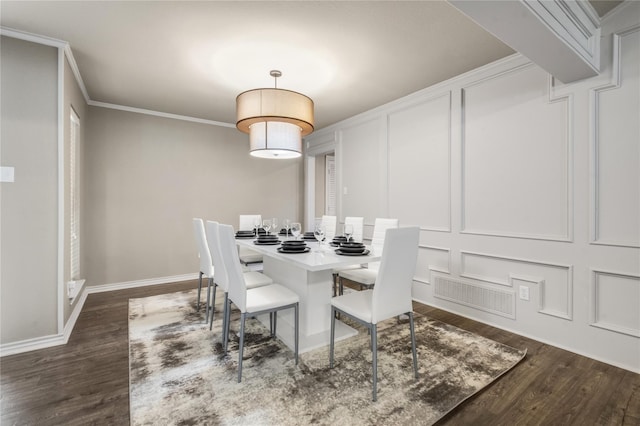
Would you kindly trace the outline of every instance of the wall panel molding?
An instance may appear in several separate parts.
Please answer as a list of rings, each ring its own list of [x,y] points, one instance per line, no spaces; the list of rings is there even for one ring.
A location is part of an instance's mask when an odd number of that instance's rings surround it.
[[[451,150],[452,96],[451,90],[389,110],[387,117],[388,131],[386,136],[388,157],[388,201],[387,210],[392,217],[398,217],[402,222],[417,225],[424,231],[451,232]],[[406,170],[415,170],[412,176],[407,175]],[[418,189],[413,186],[420,181]],[[403,213],[408,216],[403,218]]]
[[[431,276],[433,271],[439,272],[445,274],[450,274],[451,258],[450,249],[437,247],[421,244],[419,244],[419,249],[416,267],[416,273],[414,277],[414,281],[430,285],[431,283]],[[439,252],[441,258],[439,260],[435,258]],[[425,272],[427,276],[420,275],[419,272]],[[432,252],[431,256],[427,253]]]
[[[590,240],[590,244],[640,248],[640,226],[636,223],[636,232],[625,232],[625,237],[632,237],[635,233],[635,238],[624,239],[619,237],[614,237],[603,235],[603,218],[601,214],[602,202],[602,186],[601,177],[602,171],[601,166],[602,142],[600,138],[602,113],[602,97],[605,93],[618,90],[622,87],[622,80],[623,58],[622,49],[625,38],[635,35],[640,31],[640,26],[635,26],[629,29],[613,34],[612,65],[611,80],[606,83],[590,90],[590,155],[591,159],[590,164]],[[630,220],[640,221],[640,209],[636,205],[637,212],[629,214]],[[635,183],[640,188],[637,178],[629,180],[629,184]],[[638,196],[632,187],[630,196]],[[617,192],[623,188],[615,188]],[[610,208],[616,209],[612,205]]]
[[[573,316],[573,266],[530,259],[517,258],[490,254],[466,251],[460,251],[460,276],[466,278],[512,288],[514,287],[514,280],[522,280],[538,284],[540,293],[539,312],[560,318],[572,320]],[[473,271],[479,269],[492,272],[491,274]],[[475,262],[473,266],[469,265],[473,258]]]
[[[472,159],[469,146],[474,147],[477,156],[479,148],[469,142],[471,126],[474,125],[473,132],[481,132],[476,135],[492,142],[496,150],[501,144],[485,133],[505,126],[477,125],[480,121],[505,119],[505,124],[513,120],[513,114],[521,114],[515,118],[525,123],[529,119],[522,114],[537,115],[538,110],[532,111],[538,98],[531,94],[515,95],[508,85],[518,84],[518,77],[533,84],[541,85],[541,81],[535,83],[533,78],[541,79],[542,71],[529,64],[521,64],[491,76],[486,76],[461,88],[461,159],[460,177],[461,183],[461,233],[488,236],[559,241],[565,242],[573,240],[573,99],[571,94],[556,95],[552,78],[545,73],[545,87],[546,105],[558,107],[564,104],[562,115],[558,120],[558,124],[565,127],[556,129],[555,137],[565,141],[561,150],[563,157],[562,164],[555,164],[556,168],[555,173],[562,176],[563,184],[558,193],[538,190],[539,204],[532,198],[526,202],[531,208],[531,212],[522,210],[522,200],[511,203],[507,202],[509,193],[503,198],[486,200],[492,206],[503,205],[503,210],[494,209],[492,214],[488,214],[490,209],[469,199],[474,190],[470,186]],[[491,152],[483,153],[485,160],[489,159],[491,163],[488,168],[494,176],[492,182],[502,182],[505,186],[509,181],[511,194],[519,194],[526,189],[513,187],[519,178],[525,184],[531,187],[532,182],[518,175],[518,165],[514,164],[508,151],[500,150],[490,157]],[[491,109],[477,107],[476,112],[484,115],[474,118],[470,116],[470,90],[481,89],[477,97],[482,101],[482,90],[490,97],[489,90],[498,90],[504,77],[504,94],[497,93],[491,98],[486,98],[488,102],[503,102],[490,106],[495,109],[495,115],[491,118]],[[493,218],[502,210],[514,212],[523,217],[534,216],[547,221],[531,228],[531,221],[516,217],[512,218],[507,212],[505,218],[521,223],[505,225],[503,229],[494,229],[492,223],[480,224],[488,217]],[[549,169],[549,164],[540,164],[538,170],[534,169],[535,165],[526,163],[528,175],[545,177]],[[480,209],[473,218],[476,223],[472,224],[471,208]],[[549,201],[556,211],[551,211],[549,218],[543,215],[549,211]],[[506,137],[515,129],[504,130],[502,137]],[[529,145],[531,152],[536,153],[537,146]],[[516,143],[518,136],[510,136]],[[501,197],[503,193],[498,193],[494,197]],[[482,88],[485,83],[493,85]],[[546,112],[556,118],[557,114]],[[557,221],[552,226],[548,221]],[[557,187],[548,185],[549,190]],[[504,156],[502,163],[498,156]],[[546,232],[555,227],[555,231]],[[504,174],[500,177],[496,177],[500,173]],[[537,194],[533,191],[529,191],[533,195]],[[525,229],[528,224],[531,229]],[[523,71],[529,75],[522,75]],[[539,156],[541,162],[543,157]]]
[[[540,277],[533,277],[517,274],[509,274],[509,280],[513,288],[518,287],[520,282],[531,285],[537,290],[538,294],[537,300],[538,304],[537,312],[539,313],[548,315],[567,320],[571,320],[572,316],[570,311],[568,309],[562,310],[552,309],[548,307],[546,284],[545,280]]]
[[[595,269],[591,269],[590,296],[590,325],[599,328],[640,338],[640,312],[638,308],[640,301],[640,276],[624,273]]]

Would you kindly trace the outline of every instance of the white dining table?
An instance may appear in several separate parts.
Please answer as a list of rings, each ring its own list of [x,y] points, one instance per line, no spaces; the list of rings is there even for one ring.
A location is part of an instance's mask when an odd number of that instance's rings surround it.
[[[321,347],[329,345],[330,338],[331,300],[333,293],[333,282],[332,269],[378,261],[382,258],[380,253],[368,246],[369,254],[362,256],[348,256],[335,254],[335,248],[325,242],[321,247],[316,241],[307,240],[307,245],[311,250],[306,253],[282,253],[277,250],[282,245],[255,245],[253,239],[236,239],[237,245],[249,247],[263,255],[263,272],[272,278],[274,282],[285,286],[295,292],[300,297],[299,312],[299,352],[303,353]],[[291,349],[294,345],[294,312],[282,311],[278,313],[277,335]],[[340,321],[336,321],[336,341],[358,334],[356,330]],[[270,317],[264,315],[260,320],[268,326]],[[287,239],[280,235],[280,241]]]

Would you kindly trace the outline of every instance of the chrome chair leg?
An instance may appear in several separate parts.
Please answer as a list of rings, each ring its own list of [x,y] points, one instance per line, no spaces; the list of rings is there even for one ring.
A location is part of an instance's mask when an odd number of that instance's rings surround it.
[[[373,384],[372,399],[374,402],[377,401],[377,325],[372,323],[371,328],[371,336],[372,352]]]
[[[213,287],[212,292],[212,297],[210,307],[211,316],[211,320],[213,321],[215,313],[215,309],[216,293],[217,286],[213,280],[212,278],[210,281],[210,286]]]
[[[331,318],[330,340],[330,368],[334,368],[334,348],[335,332],[336,310],[332,305]]]
[[[418,377],[418,369],[417,362],[416,343],[415,332],[413,312],[409,312],[410,327],[412,347],[413,361],[414,371],[414,375],[417,380]]]
[[[295,364],[298,365],[299,343],[299,303],[296,303],[294,308],[295,316],[295,338],[294,336],[295,342],[294,344],[295,348]]]
[[[209,321],[210,309],[212,310],[213,308],[211,301],[211,292],[213,289],[213,298],[214,302],[212,303],[215,303],[215,285],[213,282],[213,278],[208,278],[206,291],[206,295],[205,318],[205,323]]]
[[[244,345],[244,333],[245,327],[246,313],[242,313],[241,316],[240,330],[239,343],[238,367],[238,383],[242,382],[241,381],[242,375],[242,365]]]
[[[230,326],[230,318],[231,304],[231,300],[226,297],[226,302],[225,307],[226,317],[223,326],[224,326],[223,333],[223,342],[224,354],[227,355],[228,343],[229,332]]]
[[[277,332],[277,311],[274,311],[273,314],[273,324],[272,337],[275,337]]]
[[[200,302],[202,283],[202,278],[203,274],[200,270],[199,275],[199,280],[197,296],[197,309],[199,312],[200,306]]]

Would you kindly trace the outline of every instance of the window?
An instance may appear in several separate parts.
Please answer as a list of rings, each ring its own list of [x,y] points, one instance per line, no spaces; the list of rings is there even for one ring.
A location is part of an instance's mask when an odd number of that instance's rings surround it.
[[[80,126],[80,120],[76,113],[71,108],[70,121],[70,156],[69,160],[70,168],[70,246],[70,280],[73,282],[80,279],[80,237],[79,232],[80,228],[80,224],[79,175],[78,154],[79,148]]]

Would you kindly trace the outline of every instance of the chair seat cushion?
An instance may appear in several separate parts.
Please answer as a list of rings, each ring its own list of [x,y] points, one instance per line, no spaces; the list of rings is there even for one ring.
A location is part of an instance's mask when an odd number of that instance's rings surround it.
[[[373,290],[364,290],[345,294],[331,299],[331,304],[345,313],[368,323],[372,323],[372,300]]]
[[[240,247],[239,254],[240,261],[243,263],[258,263],[263,261],[263,255],[255,251],[245,247]]]
[[[272,279],[266,275],[262,273],[254,271],[250,271],[243,274],[245,282],[247,289],[250,289],[267,285],[273,283]]]
[[[374,285],[379,271],[365,268],[361,268],[359,269],[349,270],[340,272],[339,275],[342,278],[366,285]]]
[[[338,274],[343,271],[344,271],[360,269],[363,267],[360,265],[351,265],[342,267],[336,268],[335,267],[332,271],[333,274]]]
[[[246,299],[246,310],[248,313],[264,311],[300,302],[298,295],[289,289],[279,284],[271,284],[268,285],[247,290]]]

